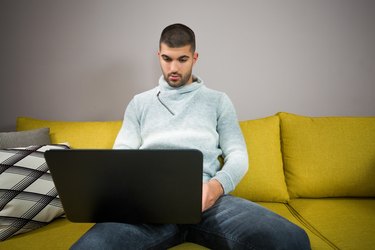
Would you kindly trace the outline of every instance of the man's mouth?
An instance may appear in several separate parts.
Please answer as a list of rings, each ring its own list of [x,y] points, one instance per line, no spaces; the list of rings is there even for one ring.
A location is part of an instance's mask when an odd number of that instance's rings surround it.
[[[173,75],[169,75],[169,80],[174,82],[180,80],[181,76],[177,74],[171,74]]]

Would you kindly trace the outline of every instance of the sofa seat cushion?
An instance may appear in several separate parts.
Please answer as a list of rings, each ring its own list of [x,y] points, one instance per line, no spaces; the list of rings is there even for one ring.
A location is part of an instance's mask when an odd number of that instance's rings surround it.
[[[375,199],[360,199],[328,198],[326,199],[296,199],[289,202],[290,206],[301,219],[310,226],[311,230],[327,239],[337,249],[372,249],[375,245]]]
[[[52,143],[68,143],[73,148],[85,148],[89,149],[102,148],[107,149],[112,148],[113,144],[122,124],[122,121],[100,121],[94,122],[92,121],[88,122],[66,121],[56,121],[42,120],[24,117],[17,118],[16,127],[17,131],[21,131],[45,127],[50,129],[50,134]]]
[[[246,143],[249,157],[249,170],[233,192],[234,195],[239,196],[252,201],[264,201],[268,202],[272,201],[281,202],[287,202],[289,198],[284,176],[280,142],[280,123],[278,115],[270,117],[254,120],[242,121],[240,124]]]
[[[284,165],[286,180],[291,199],[298,197],[305,198],[348,197],[375,197],[375,117],[308,117],[285,113],[279,113],[281,121],[281,137]]]
[[[46,226],[28,233],[15,236],[7,240],[0,243],[0,249],[24,250],[25,249],[31,250],[48,249],[53,249],[57,250],[61,249],[69,249],[71,245],[81,237],[93,224],[87,223],[73,223],[64,218],[59,218],[54,221],[50,224]]]
[[[168,249],[172,250],[205,250],[209,249],[200,245],[195,244],[190,242],[186,242],[184,243],[183,243],[179,245],[175,246],[171,248]]]

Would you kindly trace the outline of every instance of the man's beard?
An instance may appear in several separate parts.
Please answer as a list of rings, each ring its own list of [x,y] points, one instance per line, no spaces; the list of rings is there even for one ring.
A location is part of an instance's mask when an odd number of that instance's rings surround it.
[[[176,73],[171,73],[167,75],[163,73],[164,77],[164,78],[169,85],[170,86],[176,88],[181,87],[187,84],[192,75],[192,70],[191,70],[184,75],[183,75]],[[173,81],[168,78],[173,75],[177,75],[180,78],[179,81]]]

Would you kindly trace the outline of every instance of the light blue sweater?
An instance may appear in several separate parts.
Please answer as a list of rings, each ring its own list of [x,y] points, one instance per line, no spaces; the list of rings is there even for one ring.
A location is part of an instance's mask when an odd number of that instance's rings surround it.
[[[159,86],[135,96],[129,104],[125,112],[123,125],[117,137],[114,145],[114,149],[198,149],[204,154],[203,173],[203,181],[206,182],[212,178],[216,179],[222,184],[225,193],[232,191],[247,171],[248,165],[248,157],[245,143],[242,135],[234,108],[230,100],[226,94],[207,88],[199,77],[191,84],[176,88],[170,87],[162,76],[159,81]],[[219,156],[224,157],[224,164],[221,168]]]

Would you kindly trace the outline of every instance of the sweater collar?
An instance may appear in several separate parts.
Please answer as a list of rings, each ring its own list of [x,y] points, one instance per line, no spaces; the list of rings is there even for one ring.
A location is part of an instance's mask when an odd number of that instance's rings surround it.
[[[173,94],[182,94],[194,91],[198,89],[203,86],[203,81],[201,78],[197,76],[193,76],[193,82],[190,84],[185,85],[180,87],[172,87],[168,84],[164,78],[164,76],[161,76],[159,80],[159,88],[160,92],[164,93]]]

